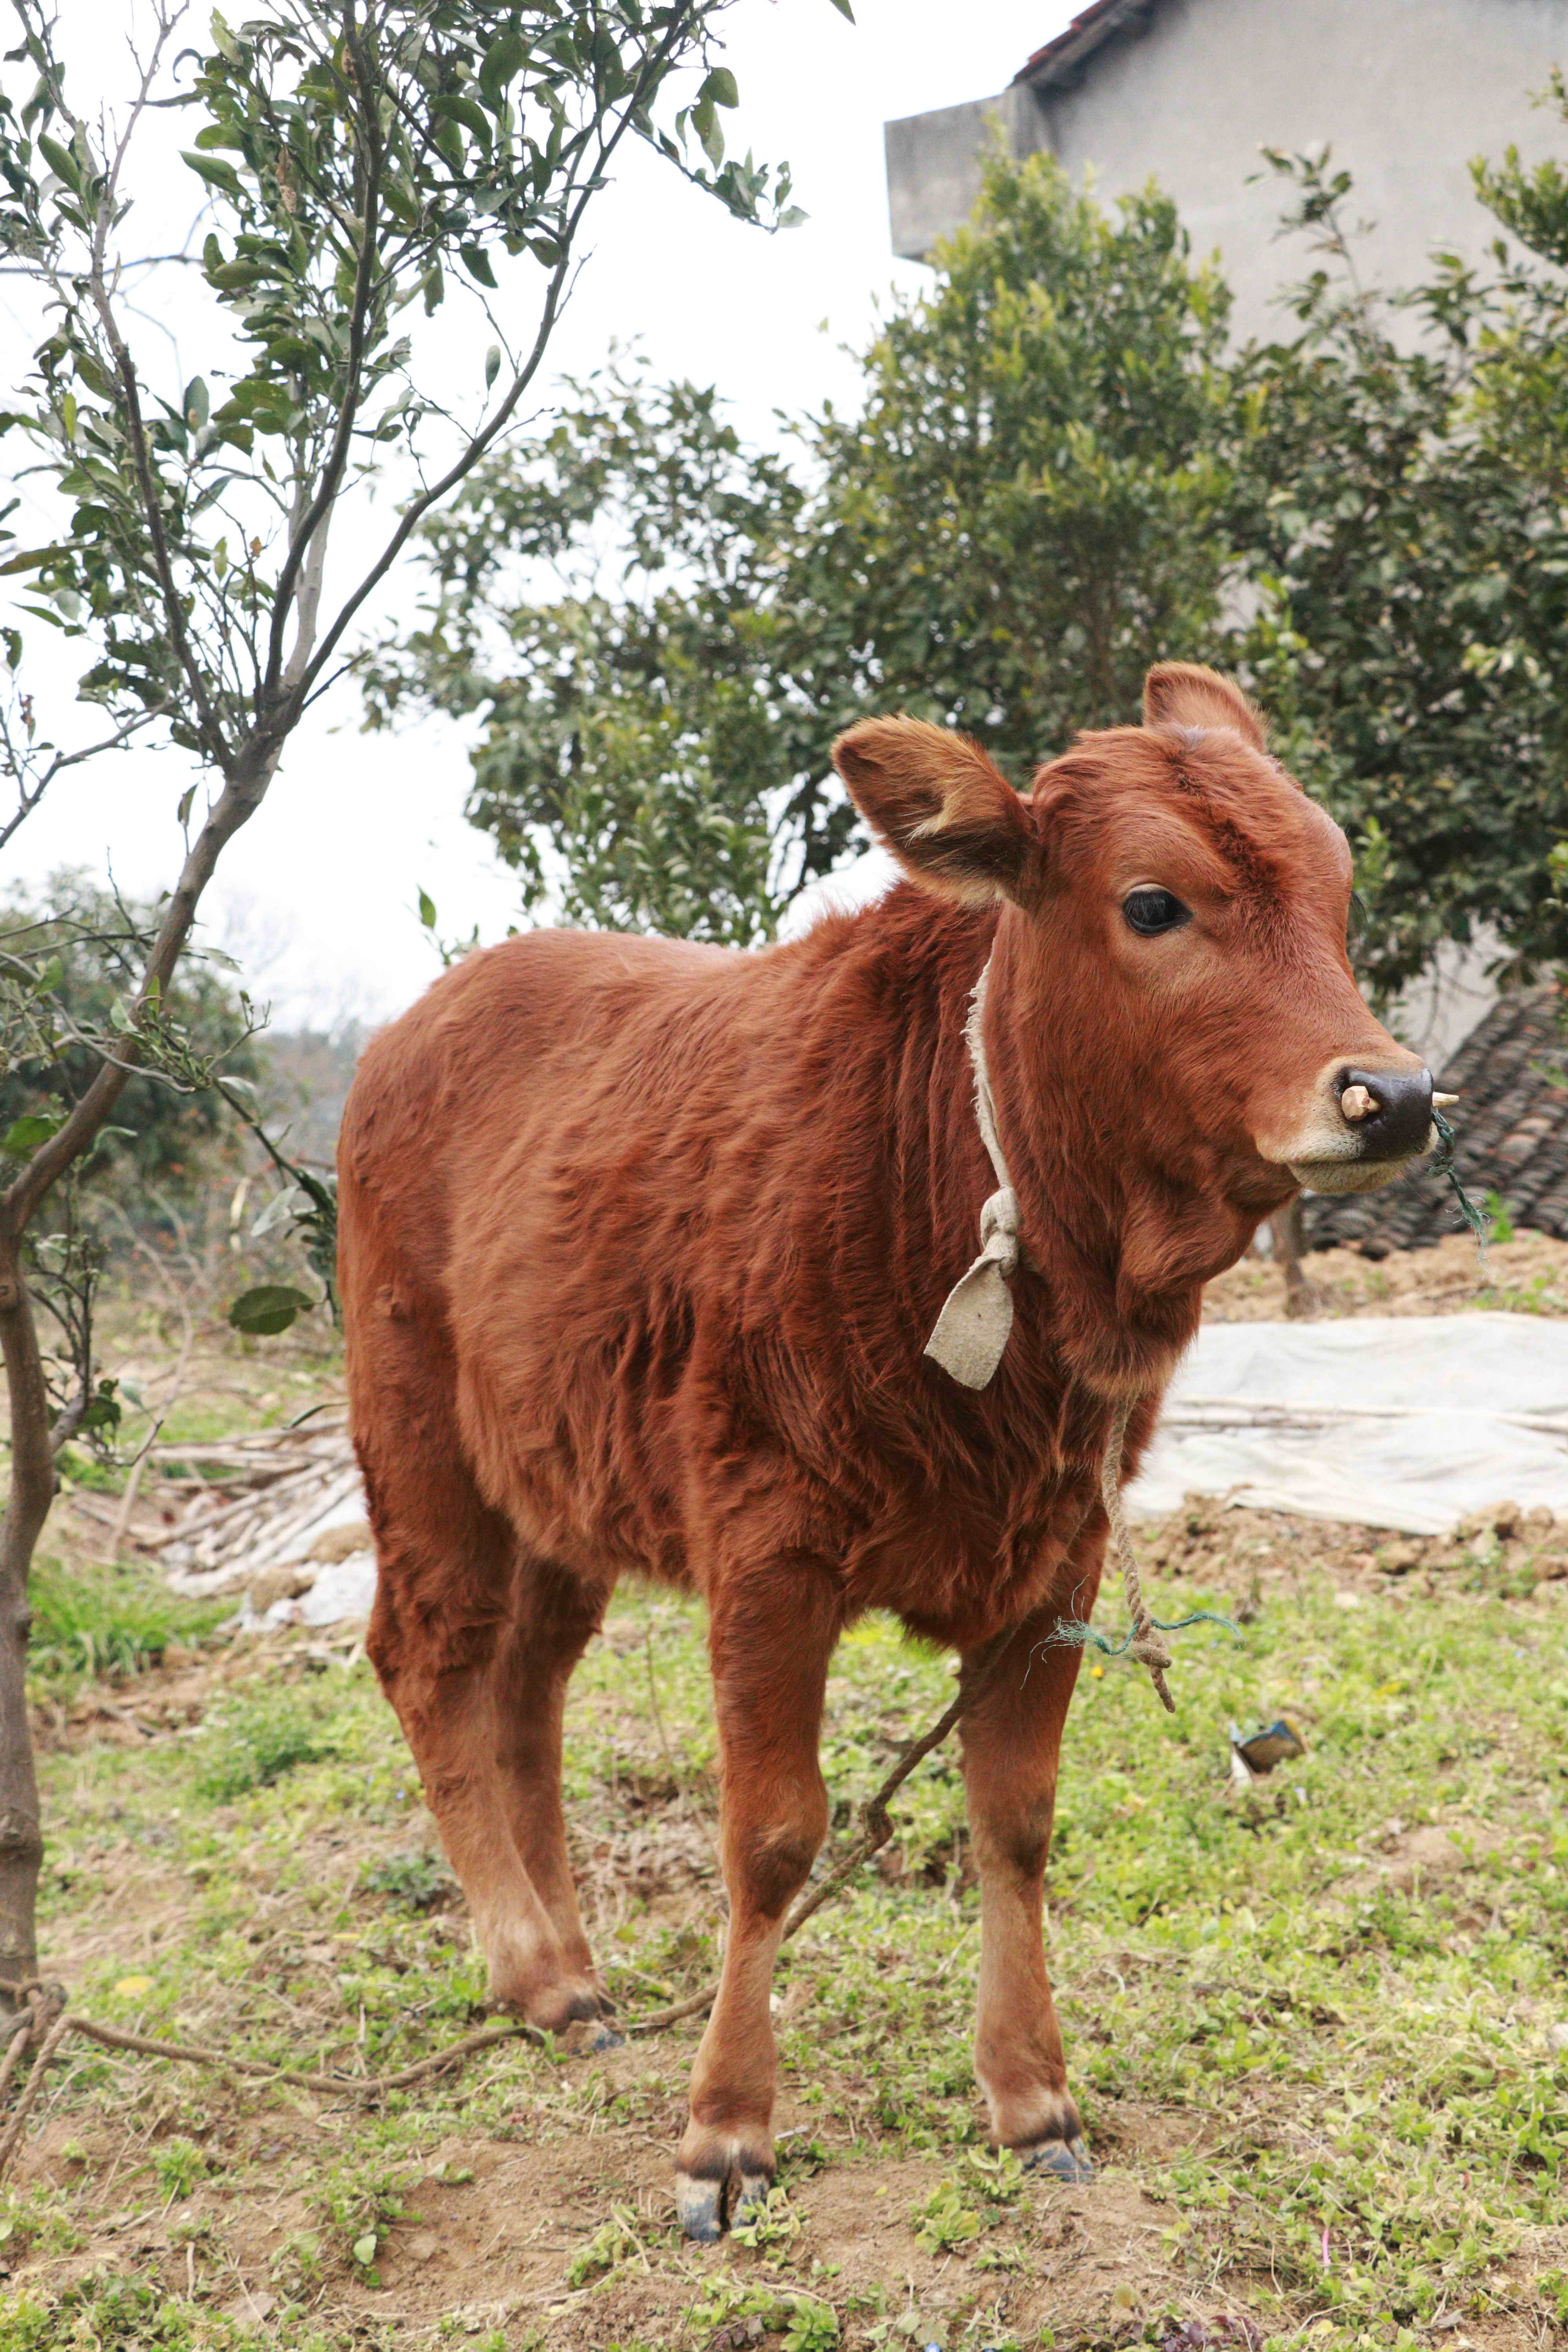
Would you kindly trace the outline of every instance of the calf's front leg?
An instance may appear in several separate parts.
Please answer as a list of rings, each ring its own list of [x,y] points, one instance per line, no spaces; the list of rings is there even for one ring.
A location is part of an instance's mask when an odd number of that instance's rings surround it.
[[[721,1755],[721,1851],[730,1909],[721,1985],[693,2069],[689,2122],[678,2156],[677,2191],[680,2221],[689,2238],[710,2242],[722,2232],[731,2183],[737,2182],[733,2214],[766,2195],[775,2171],[772,2129],[777,2057],[768,2009],[773,1965],[789,1906],[805,1882],[827,1828],[828,1808],[818,1753],[826,1675],[842,1622],[838,1588],[827,1570],[792,1560],[770,1564],[711,1595],[710,1641]]]
[[[1052,1641],[1059,1613],[1054,1607],[1025,1621],[1015,1632],[999,1659],[989,1650],[964,1660],[963,1678],[984,1677],[983,1692],[962,1722],[963,1759],[969,1823],[981,1896],[982,1938],[974,2065],[988,2104],[994,2144],[1014,2149],[1026,2166],[1041,2165],[1068,2180],[1086,2180],[1093,2171],[1076,2106],[1068,2091],[1064,2048],[1046,1968],[1043,1934],[1043,1883],[1051,1832],[1061,1733],[1081,1660],[1081,1650]]]

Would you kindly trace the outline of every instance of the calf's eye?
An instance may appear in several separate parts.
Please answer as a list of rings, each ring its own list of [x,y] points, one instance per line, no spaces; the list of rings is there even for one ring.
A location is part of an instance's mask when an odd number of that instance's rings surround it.
[[[1131,892],[1123,902],[1122,912],[1128,926],[1142,936],[1152,936],[1179,928],[1191,919],[1190,910],[1170,892],[1157,887],[1142,887]]]

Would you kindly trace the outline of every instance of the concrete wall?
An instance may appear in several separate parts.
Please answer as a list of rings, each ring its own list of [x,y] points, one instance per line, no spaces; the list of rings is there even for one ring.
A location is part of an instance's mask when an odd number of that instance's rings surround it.
[[[1467,164],[1476,153],[1495,157],[1512,141],[1528,160],[1568,148],[1563,124],[1529,102],[1557,62],[1568,63],[1568,0],[1158,0],[1140,37],[1112,39],[1085,63],[1076,88],[1006,93],[1005,121],[1019,154],[1047,143],[1076,176],[1090,166],[1104,197],[1134,189],[1152,175],[1177,199],[1198,256],[1218,247],[1237,299],[1235,327],[1241,335],[1279,331],[1278,291],[1313,266],[1303,239],[1277,240],[1282,190],[1258,156],[1263,144],[1293,151],[1326,142],[1357,182],[1351,219],[1373,223],[1363,247],[1364,278],[1391,287],[1420,278],[1435,244],[1453,244],[1474,257],[1495,229],[1471,191]],[[978,132],[998,99],[887,126],[894,249],[916,258],[967,216],[978,190]]]
[[[893,252],[908,259],[924,260],[936,242],[970,218],[981,194],[982,155],[997,127],[1013,154],[1020,159],[1047,143],[1045,113],[1030,89],[1016,84],[998,95],[885,124],[885,141]]]

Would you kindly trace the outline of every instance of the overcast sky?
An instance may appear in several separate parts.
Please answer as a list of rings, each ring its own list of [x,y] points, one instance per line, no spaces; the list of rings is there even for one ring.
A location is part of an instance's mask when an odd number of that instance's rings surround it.
[[[591,219],[590,257],[552,351],[556,373],[586,373],[615,342],[639,342],[656,371],[716,383],[745,433],[766,434],[773,413],[854,401],[857,373],[840,348],[865,342],[889,289],[919,287],[929,273],[890,257],[882,142],[884,121],[994,92],[1075,11],[1058,0],[858,0],[854,28],[825,0],[739,0],[729,19],[728,58],[740,83],[741,112],[727,119],[731,149],[791,163],[806,225],[770,238],[733,222],[639,144],[629,143]],[[295,739],[262,812],[229,848],[215,894],[217,908],[279,1021],[386,1016],[418,993],[437,967],[412,909],[420,887],[437,901],[443,931],[500,937],[516,910],[512,879],[460,815],[468,774],[462,734],[442,723],[393,736],[360,734],[355,692],[347,685]],[[190,772],[177,753],[118,758],[69,778],[10,845],[6,877],[36,880],[64,861],[112,869],[123,888],[166,887],[179,865],[174,811]],[[184,319],[176,289],[144,324],[143,373],[162,367],[175,387],[211,361],[191,346],[197,310]],[[66,13],[86,74],[99,68],[110,88],[123,40],[124,7],[79,0]],[[151,205],[159,227],[191,202],[181,165],[150,169]],[[150,117],[151,139],[172,152],[189,139],[178,115]],[[412,606],[417,580],[405,569],[388,609],[395,616]],[[452,324],[454,365],[477,334]],[[56,710],[57,731],[72,732],[71,714]]]

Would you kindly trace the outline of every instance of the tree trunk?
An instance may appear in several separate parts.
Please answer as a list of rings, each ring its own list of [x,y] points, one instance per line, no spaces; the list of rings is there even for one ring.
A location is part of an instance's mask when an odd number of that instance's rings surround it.
[[[20,1267],[19,1238],[15,1232],[0,1234],[0,1335],[9,1391],[12,1483],[0,1535],[0,2015],[16,2005],[4,1988],[18,1986],[37,1975],[36,1895],[43,1852],[39,1806],[26,1705],[26,1669],[30,1622],[29,1574],[34,1549],[47,1516],[56,1486],[49,1408],[32,1308]]]
[[[34,1315],[20,1264],[22,1238],[43,1199],[65,1171],[87,1151],[109,1117],[137,1054],[136,1030],[153,993],[166,989],[186,944],[198,904],[223,846],[258,809],[276,770],[280,748],[257,735],[232,763],[223,791],[187,856],[144,971],[119,1060],[105,1062],[65,1120],[0,1196],[0,1339],[9,1393],[12,1484],[0,1532],[0,2016],[12,2005],[4,1989],[37,1975],[36,1895],[43,1853],[39,1807],[26,1697],[26,1662],[31,1619],[28,1590],[32,1558],[56,1494],[56,1444],[69,1431],[53,1426]]]
[[[1318,1294],[1305,1275],[1302,1262],[1303,1216],[1300,1195],[1285,1209],[1269,1219],[1275,1258],[1284,1270],[1286,1288],[1285,1313],[1290,1318],[1310,1318],[1317,1312]]]

